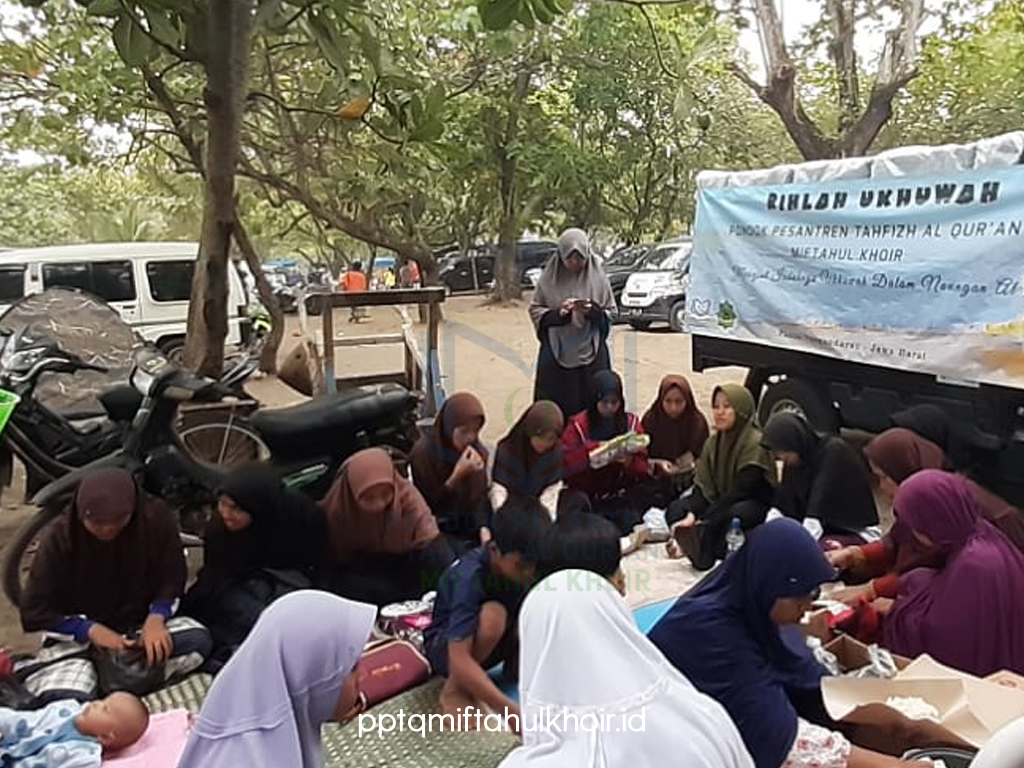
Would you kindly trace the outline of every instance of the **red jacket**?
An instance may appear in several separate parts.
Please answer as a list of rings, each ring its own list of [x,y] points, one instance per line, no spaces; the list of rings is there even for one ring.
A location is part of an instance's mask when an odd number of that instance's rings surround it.
[[[584,411],[571,418],[563,434],[562,443],[564,468],[563,479],[567,486],[595,497],[610,495],[629,489],[641,480],[649,476],[649,467],[647,451],[643,450],[634,454],[628,464],[614,463],[600,469],[591,469],[588,453],[603,441],[591,439],[588,413]],[[636,415],[627,412],[627,431],[644,434],[642,424]]]

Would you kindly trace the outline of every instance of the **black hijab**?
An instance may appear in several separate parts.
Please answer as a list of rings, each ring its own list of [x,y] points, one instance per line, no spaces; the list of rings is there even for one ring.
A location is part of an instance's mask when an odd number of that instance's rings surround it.
[[[785,467],[777,494],[776,504],[784,514],[800,521],[809,516],[819,519],[826,534],[856,533],[879,522],[868,469],[862,457],[839,436],[819,436],[802,417],[791,413],[773,415],[764,429],[763,443],[769,450],[795,452],[800,456],[800,465]]]
[[[599,371],[592,376],[591,394],[587,410],[589,430],[589,437],[594,440],[604,441],[623,434],[628,430],[628,418],[625,401],[623,384],[620,376],[612,371]],[[611,394],[617,394],[621,406],[612,418],[604,418],[598,410],[598,403]]]
[[[166,504],[139,489],[132,475],[120,468],[102,468],[89,473],[82,480],[63,513],[45,532],[33,563],[21,604],[22,624],[26,631],[53,630],[69,615],[83,615],[122,633],[142,625],[154,601],[173,601],[182,595],[188,571],[180,540],[177,513]],[[127,524],[112,541],[100,541],[85,528],[85,520],[107,523],[123,521],[127,515]]]
[[[204,568],[237,576],[245,576],[263,568],[299,570],[311,575],[320,566],[327,539],[326,516],[312,499],[297,491],[286,488],[278,476],[265,465],[254,464],[235,469],[225,477],[217,495],[230,497],[252,520],[251,525],[242,531],[231,532],[224,525],[219,515],[214,514],[206,535]]]

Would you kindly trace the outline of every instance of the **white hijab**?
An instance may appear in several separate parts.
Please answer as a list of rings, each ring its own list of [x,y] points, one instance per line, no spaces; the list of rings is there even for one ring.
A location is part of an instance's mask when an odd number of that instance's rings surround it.
[[[593,258],[587,234],[580,229],[568,229],[559,236],[557,257],[552,257],[545,266],[538,281],[529,309],[532,322],[539,333],[542,316],[550,310],[558,310],[568,298],[588,300],[610,317],[617,313],[614,296],[607,277]],[[582,312],[575,311],[569,323],[552,325],[547,328],[548,341],[555,357],[564,368],[576,368],[590,364],[599,354],[602,341],[599,328],[589,321]],[[574,274],[563,263],[574,251],[585,257],[586,265],[582,271]]]
[[[323,768],[320,727],[335,716],[342,686],[358,661],[376,616],[376,607],[317,591],[303,590],[281,597],[263,612],[249,636],[217,676],[193,726],[178,768]]]
[[[523,745],[508,755],[499,768],[663,768],[667,761],[688,768],[754,768],[737,729],[722,706],[695,689],[639,630],[624,600],[607,581],[589,571],[569,570],[552,574],[533,589],[524,602],[520,619],[521,659],[520,697],[523,715]],[[560,716],[554,728],[538,731],[546,708],[550,717]],[[580,718],[580,727],[565,722],[562,713],[568,711]]]

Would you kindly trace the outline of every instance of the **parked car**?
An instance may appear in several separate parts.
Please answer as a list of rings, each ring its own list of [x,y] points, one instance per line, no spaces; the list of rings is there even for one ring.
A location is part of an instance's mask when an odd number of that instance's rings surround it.
[[[639,330],[646,330],[655,322],[667,322],[673,331],[680,332],[684,329],[686,310],[686,292],[689,281],[689,267],[692,242],[688,237],[656,245],[643,260],[638,270],[629,275],[622,293],[619,315]]]
[[[538,268],[542,269],[550,257],[557,254],[558,247],[556,242],[540,240],[536,241],[517,241],[515,250],[517,266],[521,276],[531,269]]]
[[[494,280],[495,257],[491,255],[478,256],[474,255],[464,256],[450,256],[444,260],[439,272],[439,279],[449,293],[464,291],[484,290],[491,286]]]
[[[611,286],[616,305],[621,311],[622,303],[622,293],[629,277],[641,264],[645,255],[654,247],[650,244],[639,244],[618,249],[604,262],[603,267]],[[624,320],[623,315],[620,310],[618,320]]]
[[[53,287],[75,288],[94,294],[108,303],[147,341],[155,344],[174,362],[179,363],[183,358],[186,328],[194,267],[198,252],[198,243],[178,242],[153,243],[132,242],[59,246],[7,251],[0,256],[0,312],[22,297]],[[228,345],[241,345],[248,332],[248,299],[242,279],[235,267],[228,269]]]

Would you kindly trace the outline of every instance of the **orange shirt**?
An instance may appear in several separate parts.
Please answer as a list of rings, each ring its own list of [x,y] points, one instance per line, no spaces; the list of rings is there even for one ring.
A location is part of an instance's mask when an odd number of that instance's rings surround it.
[[[366,275],[360,272],[348,271],[342,276],[342,290],[346,292],[359,291],[367,291],[367,280]]]

